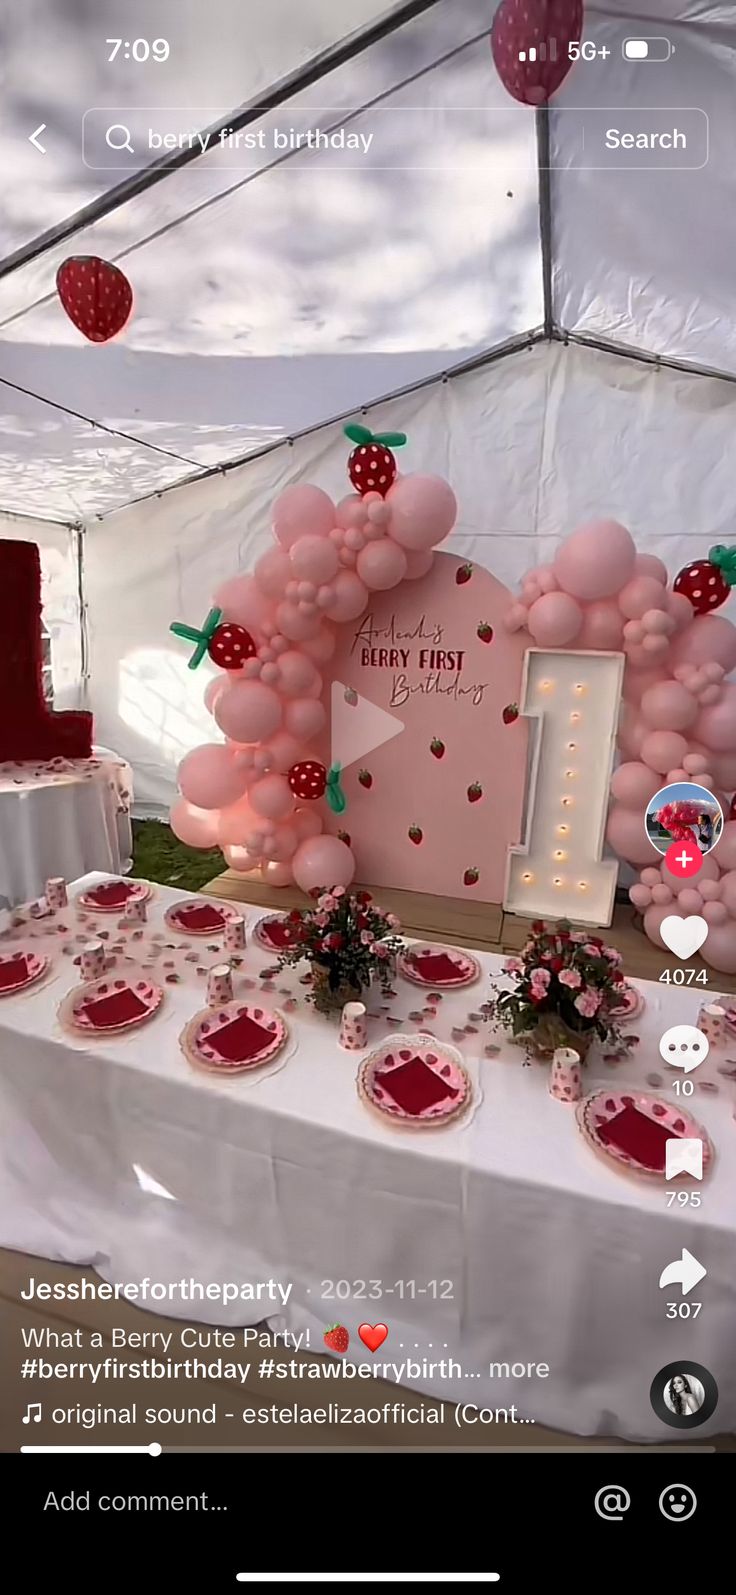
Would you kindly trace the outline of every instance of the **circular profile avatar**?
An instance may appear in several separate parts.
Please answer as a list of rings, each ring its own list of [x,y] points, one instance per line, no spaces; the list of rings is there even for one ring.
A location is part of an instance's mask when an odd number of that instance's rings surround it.
[[[722,809],[714,795],[706,788],[692,782],[677,782],[660,789],[651,800],[647,808],[645,822],[648,838],[661,855],[666,855],[672,844],[682,842],[697,847],[701,855],[707,854],[716,844],[720,837],[724,821]]]
[[[693,1416],[699,1412],[705,1400],[705,1391],[702,1383],[693,1374],[675,1373],[666,1381],[663,1392],[665,1404],[669,1411],[679,1417]]]

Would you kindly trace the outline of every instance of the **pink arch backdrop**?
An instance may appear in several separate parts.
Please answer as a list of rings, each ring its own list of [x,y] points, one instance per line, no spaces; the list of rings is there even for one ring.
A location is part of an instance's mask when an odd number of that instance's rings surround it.
[[[220,846],[229,867],[244,872],[259,868],[264,880],[279,887],[295,882],[304,892],[352,882],[355,858],[348,843],[327,832],[315,798],[330,797],[330,778],[311,748],[326,726],[322,678],[336,648],[336,628],[362,615],[372,595],[425,575],[456,520],[457,504],[450,484],[435,475],[399,474],[389,444],[404,442],[401,434],[375,438],[363,428],[348,433],[359,442],[349,462],[350,479],[359,489],[336,504],[318,485],[291,486],[273,504],[274,546],[260,557],[252,574],[231,576],[218,590],[203,633],[177,626],[180,634],[202,639],[192,665],[207,651],[223,673],[206,689],[205,700],[226,740],[191,750],[179,766],[180,797],[171,810],[172,829],[191,847]],[[562,542],[552,563],[528,572],[505,617],[509,632],[526,631],[537,647],[624,651],[626,663],[618,744],[621,760],[614,774],[607,837],[613,852],[642,871],[629,896],[644,915],[645,934],[660,946],[659,924],[671,912],[702,915],[710,926],[703,957],[717,970],[736,973],[736,821],[729,816],[736,782],[736,687],[725,679],[736,666],[736,627],[712,611],[726,600],[735,576],[732,552],[718,548],[680,572],[671,590],[665,565],[654,555],[639,553],[627,528],[610,519],[581,526]],[[689,778],[713,790],[729,817],[716,849],[705,859],[696,884],[684,886],[671,876],[646,836],[643,817],[648,801],[663,784]]]

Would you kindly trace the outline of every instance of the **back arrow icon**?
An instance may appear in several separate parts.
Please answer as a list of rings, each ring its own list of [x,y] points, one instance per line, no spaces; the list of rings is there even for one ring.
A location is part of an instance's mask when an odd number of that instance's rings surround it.
[[[47,149],[38,141],[40,135],[45,129],[47,124],[43,123],[29,136],[29,140],[40,153],[45,154]]]
[[[659,1284],[660,1290],[666,1286],[679,1283],[684,1296],[706,1277],[707,1270],[687,1249],[683,1247],[681,1258],[670,1263],[663,1271],[660,1277]]]

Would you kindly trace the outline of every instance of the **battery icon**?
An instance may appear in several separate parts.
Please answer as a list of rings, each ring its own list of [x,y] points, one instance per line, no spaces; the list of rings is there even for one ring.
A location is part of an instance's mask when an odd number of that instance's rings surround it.
[[[674,52],[674,47],[665,36],[649,36],[644,38],[627,38],[622,45],[622,54],[626,60],[637,62],[658,62],[667,61]]]

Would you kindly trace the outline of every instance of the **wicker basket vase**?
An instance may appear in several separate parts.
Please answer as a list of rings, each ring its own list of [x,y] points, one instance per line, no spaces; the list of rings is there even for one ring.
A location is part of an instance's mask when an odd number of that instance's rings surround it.
[[[334,989],[329,985],[329,968],[312,960],[311,964],[312,982],[312,994],[315,1008],[322,1014],[340,1014],[346,1003],[362,1000],[363,991],[361,985],[356,985],[344,980]]]
[[[558,1014],[548,1014],[543,1016],[535,1027],[514,1037],[516,1044],[523,1046],[529,1055],[543,1062],[551,1062],[557,1048],[569,1048],[575,1051],[584,1063],[592,1045],[597,1038],[597,1033],[594,1027],[579,1032],[572,1030]]]

